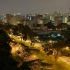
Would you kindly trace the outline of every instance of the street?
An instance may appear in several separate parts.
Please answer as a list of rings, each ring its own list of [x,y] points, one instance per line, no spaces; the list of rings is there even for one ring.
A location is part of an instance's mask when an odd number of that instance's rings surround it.
[[[45,53],[47,52],[42,52],[43,50],[39,53],[39,52],[35,54],[35,55],[28,58],[29,60],[38,59],[42,59],[43,61],[44,62],[50,64],[51,64],[53,65],[46,69],[51,70],[70,70],[70,62],[69,64],[70,59],[69,59],[66,57],[64,57],[62,56],[57,59],[57,61],[55,61],[55,59],[53,55],[49,55],[49,56]],[[35,46],[39,46],[39,48],[35,47],[40,50],[41,50],[40,46],[38,45]],[[33,52],[33,54],[34,54],[34,53]],[[68,60],[68,61],[67,62],[67,60]]]

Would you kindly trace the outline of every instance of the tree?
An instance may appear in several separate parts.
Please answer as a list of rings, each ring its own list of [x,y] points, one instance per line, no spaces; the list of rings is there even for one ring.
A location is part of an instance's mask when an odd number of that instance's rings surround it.
[[[70,46],[70,28],[68,28],[68,29],[61,32],[62,36],[64,36],[65,45]]]
[[[24,35],[23,38],[23,39],[27,40],[25,39],[29,38],[31,39],[33,36],[34,35],[32,30],[26,25],[25,25],[23,29],[22,34]]]
[[[3,30],[0,30],[0,41],[6,42],[7,43],[11,40],[7,33]]]
[[[14,35],[18,35],[18,28],[19,27],[15,26],[13,28],[13,33]]]
[[[6,32],[2,30],[0,30],[0,69],[3,70],[13,70],[17,69],[17,62],[15,61],[14,60],[12,57],[10,52],[11,48],[9,44],[10,40],[10,38]]]

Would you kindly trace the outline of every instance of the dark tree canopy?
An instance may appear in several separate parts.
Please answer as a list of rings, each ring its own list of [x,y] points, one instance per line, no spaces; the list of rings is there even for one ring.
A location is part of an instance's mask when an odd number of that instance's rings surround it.
[[[12,56],[11,58],[11,53],[10,52],[11,48],[9,44],[10,40],[9,36],[8,35],[5,31],[1,30],[0,31],[0,69],[3,70],[16,70],[13,68],[16,68],[17,64],[17,62],[13,60]]]

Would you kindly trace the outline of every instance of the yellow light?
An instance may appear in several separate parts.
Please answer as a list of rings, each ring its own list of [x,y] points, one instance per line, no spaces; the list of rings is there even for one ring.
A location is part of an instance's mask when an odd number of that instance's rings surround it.
[[[34,58],[37,56],[33,55]]]
[[[20,23],[19,20],[18,23]]]
[[[69,50],[69,47],[66,47],[66,50]]]
[[[19,50],[19,47],[16,47],[16,50]]]
[[[30,40],[26,40],[27,44],[28,42],[31,43],[31,41]]]
[[[52,43],[52,40],[50,40],[49,43]]]
[[[39,38],[38,35],[37,38]]]

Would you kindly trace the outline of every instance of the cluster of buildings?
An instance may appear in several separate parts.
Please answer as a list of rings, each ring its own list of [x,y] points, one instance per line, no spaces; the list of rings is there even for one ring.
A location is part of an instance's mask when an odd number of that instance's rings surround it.
[[[41,14],[35,13],[34,15],[28,14],[27,13],[24,17],[24,15],[20,15],[20,13],[16,14],[11,15],[13,14],[8,14],[0,16],[0,21],[2,21],[4,25],[5,24],[7,23],[8,24],[15,25],[20,24],[27,25],[32,29],[40,29],[47,30],[48,29],[46,25],[47,23],[51,21],[52,25],[57,26],[60,24],[65,23],[68,25],[70,25],[70,13],[68,13],[58,12],[58,14],[55,10],[55,12],[51,14],[49,13]]]

